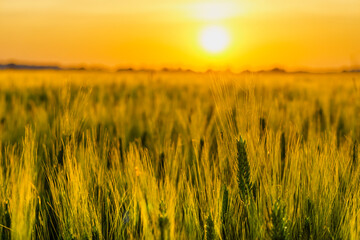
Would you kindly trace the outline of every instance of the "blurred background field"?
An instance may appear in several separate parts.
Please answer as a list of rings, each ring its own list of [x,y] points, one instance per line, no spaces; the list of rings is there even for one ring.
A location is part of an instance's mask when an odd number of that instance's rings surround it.
[[[253,74],[157,72],[124,72],[118,73],[62,71],[0,71],[0,239],[223,239],[356,239],[360,237],[360,221],[358,145],[360,138],[360,75],[355,73],[337,74]]]

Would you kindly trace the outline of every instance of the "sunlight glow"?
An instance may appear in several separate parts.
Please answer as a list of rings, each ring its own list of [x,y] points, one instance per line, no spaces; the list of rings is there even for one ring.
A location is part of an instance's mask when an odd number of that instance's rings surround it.
[[[190,6],[191,11],[195,18],[206,20],[217,20],[222,19],[229,18],[237,14],[236,10],[238,10],[234,3],[222,2],[205,2],[201,3],[195,3]]]
[[[209,26],[205,28],[201,31],[200,38],[200,42],[202,47],[207,51],[211,53],[219,53],[223,51],[228,47],[230,40],[230,38],[228,32],[224,27],[220,26],[212,25],[214,26]]]

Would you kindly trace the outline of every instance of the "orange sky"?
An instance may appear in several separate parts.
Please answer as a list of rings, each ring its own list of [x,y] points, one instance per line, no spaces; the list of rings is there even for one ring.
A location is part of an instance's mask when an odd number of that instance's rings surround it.
[[[346,68],[360,65],[360,0],[295,0],[291,1],[281,0],[234,1],[144,0],[36,0],[0,0],[0,62],[6,62],[14,60],[23,62],[52,63],[67,65],[85,64],[89,65],[98,64],[111,67],[159,68],[166,67],[175,68],[179,67],[203,70],[210,68],[219,69],[231,69],[235,71],[247,69],[256,70],[278,66],[293,70],[309,68],[313,69]],[[208,53],[200,46],[199,35],[202,29],[213,24],[222,26],[228,30],[230,37],[230,44],[224,52],[215,55]]]

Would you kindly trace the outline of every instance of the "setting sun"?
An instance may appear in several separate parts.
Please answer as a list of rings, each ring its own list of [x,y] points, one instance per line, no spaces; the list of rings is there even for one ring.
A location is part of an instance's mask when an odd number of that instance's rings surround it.
[[[207,51],[211,53],[218,53],[222,52],[228,47],[230,40],[228,32],[224,27],[218,26],[208,26],[201,31],[200,38],[200,42],[202,47]]]

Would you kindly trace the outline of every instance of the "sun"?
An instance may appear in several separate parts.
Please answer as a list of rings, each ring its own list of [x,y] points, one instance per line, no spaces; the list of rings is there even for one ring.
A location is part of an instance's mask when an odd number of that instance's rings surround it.
[[[225,27],[214,25],[206,27],[201,31],[200,36],[200,41],[201,45],[207,52],[212,53],[214,54],[223,52],[228,46],[230,41],[230,38],[228,32]]]

